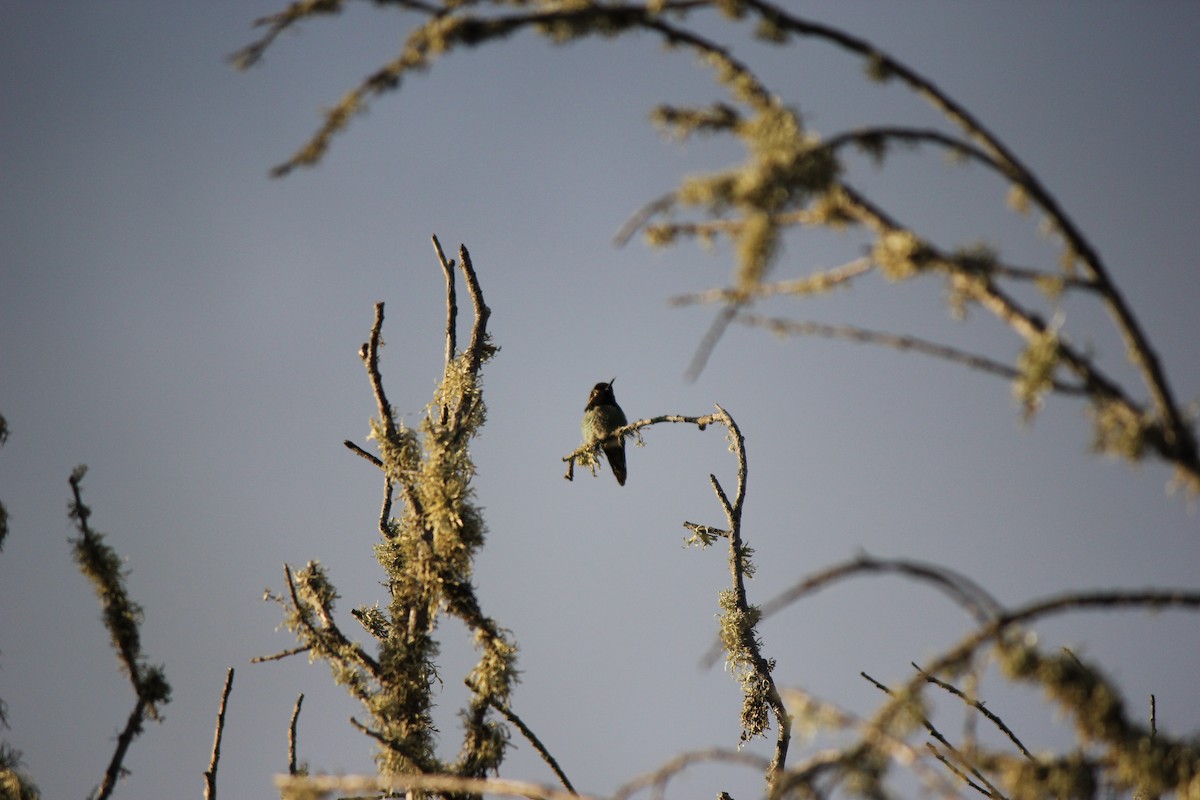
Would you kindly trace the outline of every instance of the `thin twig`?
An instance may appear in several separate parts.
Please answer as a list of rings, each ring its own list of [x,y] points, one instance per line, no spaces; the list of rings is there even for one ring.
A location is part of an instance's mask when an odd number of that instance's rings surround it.
[[[375,317],[370,336],[365,348],[362,353],[376,401],[380,422],[383,426],[386,434],[391,440],[397,433],[391,405],[388,400],[384,389],[379,367],[379,349],[382,344],[381,330],[384,317],[384,302],[375,303]]]
[[[469,372],[473,375],[477,373],[483,359],[487,333],[487,325],[491,312],[490,308],[486,305],[476,272],[467,249],[464,245],[460,244],[459,253],[459,265],[467,284],[474,308],[475,318],[468,348]]]
[[[373,739],[386,748],[399,754],[417,766],[424,761],[419,755],[415,754],[401,742],[390,737],[360,722],[354,717],[350,717],[349,721],[354,727],[365,735]]]
[[[921,720],[928,733],[941,743],[951,755],[955,763],[953,763],[930,744],[928,745],[937,759],[973,788],[988,796],[1003,797],[996,788],[955,746],[951,744],[935,725],[925,716],[921,714]],[[873,678],[865,672],[860,672],[861,676],[889,696],[896,697],[895,693],[885,685]],[[962,770],[967,770],[979,781],[987,786],[986,791],[972,781]]]
[[[367,369],[375,397],[380,420],[389,441],[394,441],[398,434],[392,409],[385,392],[379,366],[379,349],[382,343],[381,330],[384,317],[384,302],[378,302],[375,306],[375,317],[368,342],[363,345],[360,354]],[[392,535],[389,523],[393,494],[391,478],[383,461],[349,440],[344,440],[344,445],[385,472],[384,483],[384,492],[378,524],[381,533],[386,539]],[[411,492],[410,487],[406,486],[406,498],[415,503],[415,495]]]
[[[344,440],[343,445],[353,452],[371,463],[375,466],[381,469],[385,468],[383,461],[379,458],[361,447],[350,440]]]
[[[1014,627],[1041,617],[1069,611],[1105,609],[1200,609],[1200,592],[1184,590],[1152,590],[1072,592],[1032,602],[1016,609],[1007,611],[992,621],[979,627],[952,647],[929,662],[898,694],[905,697],[916,691],[919,684],[926,681],[926,675],[937,674],[959,667],[974,656],[979,649],[990,642],[999,641]],[[902,710],[900,704],[893,701],[879,710],[871,723],[884,729]]]
[[[314,607],[321,619],[321,629],[314,625],[309,613],[304,613],[305,606],[299,598],[294,577],[289,565],[284,564],[285,574],[293,607],[296,611],[301,624],[307,631],[313,642],[336,652],[328,654],[338,661],[345,660],[341,653],[349,652],[353,657],[353,661],[370,673],[377,680],[383,680],[381,668],[378,662],[363,650],[361,646],[350,642],[340,630],[324,608],[318,606]],[[330,643],[336,647],[330,649]]]
[[[732,301],[726,307],[722,308],[699,343],[685,372],[685,378],[690,381],[696,380],[703,371],[717,345],[730,324],[745,305],[745,301]]]
[[[310,651],[311,649],[311,644],[288,649],[269,656],[258,656],[251,658],[250,663],[262,663],[282,660],[291,656]]]
[[[288,769],[289,775],[293,776],[298,775],[297,748],[297,732],[298,720],[304,698],[304,693],[299,693],[290,719],[288,741],[288,761],[289,765]]]
[[[143,730],[143,723],[146,713],[148,702],[145,698],[139,696],[134,709],[129,716],[125,727],[118,737],[117,745],[106,771],[101,785],[95,795],[96,800],[108,800],[115,788],[117,782],[126,772],[122,764],[129,747],[133,741]]]
[[[913,663],[913,667],[924,676],[927,681],[960,698],[965,703],[976,709],[982,714],[1007,736],[1012,743],[1030,760],[1035,760],[1033,754],[1028,750],[1017,736],[1003,721],[1000,717],[992,712],[981,702],[967,697],[963,692],[953,685],[923,671],[917,664]]]
[[[432,240],[437,257],[443,271],[446,287],[446,341],[444,370],[448,372],[453,361],[457,354],[457,302],[454,263],[446,258],[438,238],[434,235]],[[439,424],[445,426],[449,420],[450,411],[448,395],[441,404]]]
[[[934,742],[926,742],[926,747],[935,759],[970,788],[987,797],[999,798],[1005,800],[1005,796],[996,789],[993,784],[985,781],[991,789],[986,789],[978,784],[952,759],[938,750]],[[957,750],[950,748],[951,752],[957,754]],[[977,774],[977,770],[971,767],[972,772]],[[961,758],[960,754],[955,758]]]
[[[205,783],[205,800],[216,800],[217,794],[216,779],[222,738],[224,729],[227,704],[231,692],[234,676],[234,667],[229,667],[221,696],[214,739],[213,749],[208,770],[204,773]]]
[[[433,234],[432,241],[435,251],[444,274],[446,285],[446,300],[447,312],[445,362],[447,367],[457,354],[456,331],[457,304],[454,271],[454,263],[447,260],[437,236]]]
[[[378,524],[381,534],[386,538],[391,538],[392,532],[389,524],[391,508],[393,500],[393,484],[390,478],[385,474],[383,496]],[[382,460],[362,448],[350,440],[344,440],[343,444],[350,450],[382,470],[386,472],[386,468]]]
[[[555,759],[531,729],[506,705],[493,696],[489,695],[484,699],[519,730],[531,744],[547,764],[566,789],[573,794],[577,793],[575,789]],[[472,691],[478,691],[472,687]]]
[[[847,773],[862,769],[861,758],[872,748],[887,755],[896,763],[907,764],[932,790],[929,795],[947,798],[959,798],[958,786],[949,782],[943,772],[923,763],[922,752],[894,731],[881,726],[878,722],[861,718],[833,704],[821,700],[802,690],[791,688],[786,691],[790,705],[798,709],[795,715],[798,719],[820,720],[827,729],[842,731],[856,730],[860,743],[848,748],[837,748],[817,753],[792,766],[772,789],[771,799],[806,795],[796,792],[797,788],[804,787],[817,798],[829,796],[817,790],[815,783],[822,775],[831,772],[845,780]]]

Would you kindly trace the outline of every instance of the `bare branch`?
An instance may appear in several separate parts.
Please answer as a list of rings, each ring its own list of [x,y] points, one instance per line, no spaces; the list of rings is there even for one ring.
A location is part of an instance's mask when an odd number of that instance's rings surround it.
[[[573,786],[555,759],[536,735],[508,706],[492,696],[487,696],[487,703],[494,708],[521,732],[551,769],[567,791],[573,794],[578,794]],[[472,686],[472,691],[476,691]]]
[[[476,374],[485,356],[484,350],[487,336],[487,325],[491,312],[484,300],[480,285],[468,251],[464,245],[459,246],[459,265],[465,279],[474,306],[475,320],[472,329],[471,339],[468,348],[470,374]]]
[[[996,726],[1027,758],[1034,761],[1034,757],[1010,728],[1005,724],[1001,718],[992,712],[981,702],[967,697],[963,692],[953,685],[923,671],[917,664],[913,663],[913,667],[924,676],[927,681],[960,698],[963,702],[977,710]]]
[[[262,663],[281,660],[311,650],[311,645],[298,646],[300,647],[291,648],[269,656],[258,656],[251,658],[250,663]]]
[[[373,454],[364,449],[350,440],[344,440],[343,445],[353,452],[371,463],[382,470],[385,466],[383,461]]]
[[[957,747],[950,743],[935,725],[925,716],[921,714],[921,721],[927,732],[943,746],[950,755],[948,757],[939,751],[929,742],[927,746],[937,759],[971,787],[990,797],[1003,797],[996,788]],[[885,685],[873,678],[865,672],[860,672],[861,676],[889,696],[895,697],[895,693]],[[975,781],[984,784],[988,789],[981,788]],[[967,771],[974,777],[974,781],[966,775]]]
[[[437,235],[432,235],[432,241],[436,255],[443,270],[446,286],[446,304],[447,310],[445,364],[447,368],[457,353],[456,329],[457,323],[457,302],[455,282],[454,264],[446,258]],[[441,424],[445,424],[444,416]]]
[[[880,559],[862,553],[855,558],[835,565],[810,576],[762,605],[762,617],[767,618],[803,597],[844,578],[865,573],[893,573],[928,582],[940,589],[971,614],[978,624],[986,624],[998,618],[1004,611],[999,602],[969,578],[945,567],[911,560],[897,559]]]
[[[988,781],[983,781],[989,788],[985,788],[978,784],[967,775],[965,769],[969,769],[973,774],[977,774],[977,770],[970,766],[969,762],[961,762],[962,756],[955,748],[948,748],[953,758],[946,755],[939,751],[934,743],[926,741],[926,747],[931,754],[953,774],[970,788],[987,797],[1006,800],[1005,796],[1001,793]]]
[[[299,693],[290,719],[288,741],[288,752],[289,774],[294,776],[298,774],[297,747],[297,734],[298,720],[304,698],[304,693]]]
[[[229,667],[221,697],[217,720],[212,753],[208,770],[204,773],[205,783],[205,800],[215,800],[217,796],[216,780],[218,764],[220,756],[220,748],[224,729],[227,704],[231,692],[234,675],[234,667]]]

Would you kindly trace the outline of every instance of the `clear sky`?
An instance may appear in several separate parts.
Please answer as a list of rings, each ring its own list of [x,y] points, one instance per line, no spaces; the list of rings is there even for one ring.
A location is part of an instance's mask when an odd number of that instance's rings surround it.
[[[744,531],[760,562],[750,599],[760,603],[807,574],[860,552],[937,561],[970,575],[1008,604],[1068,589],[1198,585],[1200,522],[1157,463],[1134,468],[1089,455],[1087,421],[1078,403],[1055,399],[1026,427],[1004,382],[910,355],[732,329],[695,383],[682,376],[714,310],[668,308],[667,298],[727,282],[728,252],[611,245],[626,216],[689,173],[740,159],[727,143],[665,143],[645,121],[654,102],[718,100],[710,75],[647,38],[553,47],[527,36],[450,58],[356,120],[320,167],[274,181],[266,175],[314,130],[320,110],[396,51],[407,20],[367,4],[279,39],[260,67],[238,74],[223,59],[254,36],[249,22],[278,8],[274,2],[14,0],[0,11],[0,405],[12,432],[0,455],[0,491],[12,528],[0,560],[0,689],[12,728],[5,733],[48,798],[84,797],[98,783],[133,700],[99,620],[99,604],[69,558],[68,475],[78,462],[90,465],[84,497],[128,566],[131,594],[145,607],[144,648],[174,686],[174,701],[131,749],[120,797],[199,796],[226,667],[237,667],[218,782],[222,797],[273,797],[271,775],[286,769],[286,726],[297,692],[306,693],[298,747],[315,771],[369,771],[371,744],[346,722],[358,710],[321,665],[247,663],[291,644],[262,589],[283,585],[282,565],[321,559],[341,593],[344,628],[357,630],[348,609],[385,599],[372,556],[380,488],[374,469],[342,448],[342,439],[364,441],[374,403],[357,353],[379,299],[387,302],[383,372],[394,404],[414,421],[440,375],[444,296],[428,236],[471,248],[502,350],[484,374],[490,421],[476,447],[478,493],[491,532],[476,573],[483,606],[516,636],[524,678],[513,704],[583,791],[602,792],[686,749],[737,745],[739,690],[721,668],[701,670],[727,574],[723,552],[684,550],[682,521],[723,522],[706,476],[734,477],[720,432],[659,426],[628,456],[629,484],[619,489],[608,472],[564,482],[560,458],[574,448],[589,387],[616,374],[616,395],[630,418],[728,408],[746,434],[751,476]],[[1199,395],[1200,225],[1200,4],[1178,2],[1004,3],[806,2],[803,13],[873,40],[932,79],[976,113],[1041,176],[1106,258],[1185,399]],[[892,683],[967,630],[966,616],[927,588],[881,578],[845,584],[781,614],[762,629],[779,680],[864,712],[880,700],[858,671]],[[1043,638],[1104,662],[1139,710],[1156,693],[1160,728],[1184,734],[1200,719],[1200,620],[1177,613],[1066,616],[1038,628]],[[883,171],[855,163],[851,172],[898,216],[949,247],[984,240],[1017,263],[1046,264],[1054,257],[1032,221],[1010,214],[997,181],[931,154],[904,154]],[[819,133],[867,123],[939,124],[933,112],[899,86],[868,83],[856,61],[816,41],[767,51],[739,48]],[[878,284],[771,311],[926,335],[1011,358],[1019,343],[987,318],[948,322],[938,283]],[[1031,694],[1004,694],[993,681],[988,702],[1037,748],[1062,742],[1062,724]],[[814,235],[789,239],[778,276],[803,275],[859,256],[859,239]],[[458,626],[446,624],[439,723],[452,756],[469,645]],[[1067,307],[1068,322],[1116,374],[1129,374],[1105,319],[1078,304]],[[691,793],[757,792],[758,778],[700,770],[680,784]],[[551,782],[532,749],[519,741],[505,775]]]

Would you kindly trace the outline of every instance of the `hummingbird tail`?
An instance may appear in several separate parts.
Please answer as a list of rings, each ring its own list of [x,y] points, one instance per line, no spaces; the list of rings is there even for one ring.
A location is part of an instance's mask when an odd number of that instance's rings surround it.
[[[625,454],[623,444],[619,444],[614,446],[605,447],[604,450],[618,484],[622,486],[625,485],[627,474]]]

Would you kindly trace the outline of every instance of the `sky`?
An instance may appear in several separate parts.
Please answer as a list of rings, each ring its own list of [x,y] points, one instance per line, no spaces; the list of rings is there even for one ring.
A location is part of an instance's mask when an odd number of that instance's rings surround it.
[[[321,165],[275,180],[267,175],[314,131],[320,112],[396,51],[410,20],[366,3],[280,38],[257,68],[237,73],[225,58],[254,37],[251,21],[280,7],[270,2],[14,1],[0,14],[0,407],[12,434],[0,453],[0,494],[12,528],[0,557],[0,697],[7,705],[10,742],[47,798],[84,797],[98,784],[134,700],[102,628],[97,600],[70,558],[67,477],[82,462],[93,523],[126,560],[130,593],[144,608],[143,649],[173,685],[173,700],[130,750],[119,798],[201,795],[225,670],[236,668],[217,783],[222,797],[275,797],[271,776],[287,769],[287,722],[300,692],[299,754],[316,772],[370,772],[372,745],[347,722],[358,710],[321,664],[249,662],[292,645],[263,589],[283,587],[283,565],[321,560],[340,593],[339,620],[358,635],[349,609],[386,600],[373,556],[381,479],[341,441],[366,442],[374,402],[357,350],[369,333],[375,301],[386,302],[382,371],[393,404],[414,424],[442,372],[443,278],[428,237],[469,248],[487,299],[498,356],[484,370],[488,423],[473,449],[489,536],[474,573],[483,608],[514,634],[523,678],[512,703],[582,792],[605,793],[687,749],[737,746],[740,694],[721,666],[702,668],[728,572],[723,551],[685,549],[683,521],[722,524],[709,473],[731,487],[736,469],[719,430],[656,426],[628,454],[629,484],[619,488],[608,472],[562,480],[590,386],[616,375],[616,397],[631,418],[727,408],[745,433],[750,475],[743,533],[757,555],[750,600],[760,604],[809,574],[861,553],[936,562],[966,574],[1011,606],[1070,589],[1197,587],[1200,519],[1160,463],[1131,466],[1091,454],[1087,417],[1077,401],[1051,398],[1035,421],[1024,424],[1005,382],[912,355],[820,340],[780,340],[758,330],[731,328],[696,381],[683,374],[716,310],[670,307],[671,296],[727,284],[732,262],[725,248],[613,246],[620,224],[686,175],[736,164],[743,155],[727,141],[667,142],[647,122],[654,104],[720,100],[718,88],[692,58],[645,37],[553,47],[528,35],[446,59],[355,120]],[[806,2],[803,14],[871,40],[934,81],[993,129],[1042,179],[1103,255],[1185,401],[1200,395],[1196,356],[1200,187],[1200,6],[1187,3],[884,2]],[[774,616],[761,629],[778,681],[866,714],[880,698],[859,672],[893,684],[969,630],[967,615],[931,589],[892,577],[847,581]],[[1064,614],[1035,627],[1043,642],[1100,661],[1142,718],[1155,694],[1160,731],[1191,734],[1200,715],[1200,619],[1183,613]],[[851,160],[848,176],[904,220],[947,248],[984,241],[1018,264],[1053,265],[1054,247],[1003,202],[1007,188],[979,170],[913,151],[881,168]],[[709,21],[820,134],[867,124],[940,125],[935,112],[899,85],[868,82],[858,61],[818,41],[769,50]],[[981,313],[951,321],[938,283],[868,281],[845,293],[766,306],[770,313],[916,334],[1012,359],[1020,342]],[[1036,749],[1062,745],[1066,725],[1030,691],[1010,691],[992,676],[985,698]],[[442,626],[444,691],[436,713],[446,758],[456,753],[461,679],[473,661],[468,636],[451,623]],[[775,276],[798,277],[858,258],[861,238],[808,232],[788,239]],[[1104,313],[1072,301],[1063,306],[1067,328],[1119,378],[1134,378]],[[755,796],[761,778],[735,768],[697,768],[674,784],[676,794]],[[518,739],[504,776],[552,783],[534,750]],[[795,743],[794,759],[820,744]]]

